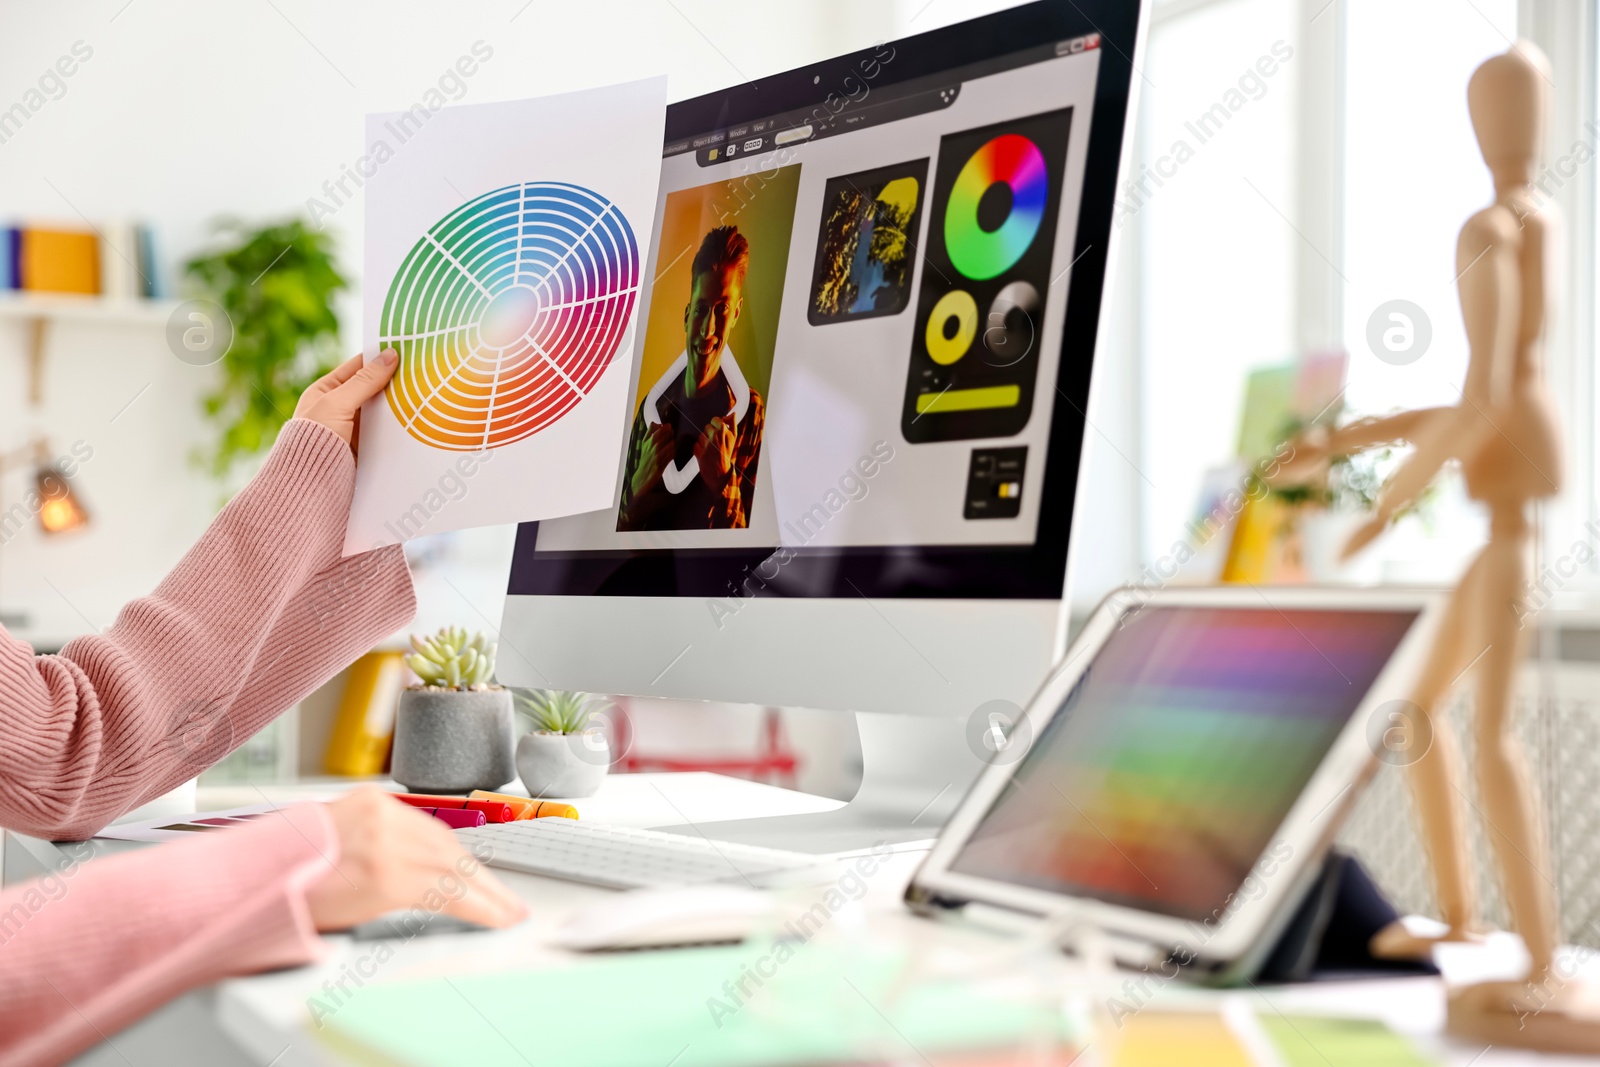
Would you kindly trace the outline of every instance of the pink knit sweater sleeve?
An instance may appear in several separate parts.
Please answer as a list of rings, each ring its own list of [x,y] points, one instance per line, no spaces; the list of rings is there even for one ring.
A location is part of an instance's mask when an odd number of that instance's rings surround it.
[[[129,603],[106,633],[74,639],[60,655],[35,657],[30,647],[0,630],[0,826],[58,840],[88,837],[124,812],[200,773],[414,615],[415,602],[408,569],[398,546],[340,559],[355,475],[352,452],[341,438],[317,423],[295,418],[286,425],[261,472],[230,504],[151,596]]]
[[[332,869],[338,854],[337,836],[324,806],[308,805],[283,810],[250,826],[86,863],[65,855],[55,871],[0,893],[0,1067],[54,1065],[106,1038],[179,993],[232,974],[300,964],[317,957],[321,946],[305,902],[305,890]]]

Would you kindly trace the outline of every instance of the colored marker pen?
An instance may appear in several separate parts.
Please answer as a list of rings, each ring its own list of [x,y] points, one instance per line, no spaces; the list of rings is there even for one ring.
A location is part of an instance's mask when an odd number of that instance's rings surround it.
[[[480,827],[486,825],[487,819],[482,811],[451,808],[427,807],[419,807],[418,810],[428,813],[454,829]]]
[[[577,809],[570,805],[548,801],[544,801],[481,790],[475,790],[470,795],[471,799],[502,802],[512,806],[518,820],[545,817],[563,817],[577,820],[579,816]]]
[[[514,821],[518,816],[513,806],[502,802],[464,798],[455,796],[441,796],[414,794],[396,794],[395,798],[411,806],[447,809],[474,810],[484,813],[488,823],[498,823]]]

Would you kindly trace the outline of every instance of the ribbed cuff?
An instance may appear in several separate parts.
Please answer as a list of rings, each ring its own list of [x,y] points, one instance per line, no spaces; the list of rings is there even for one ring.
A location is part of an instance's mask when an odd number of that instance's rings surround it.
[[[282,883],[264,899],[259,913],[248,918],[229,969],[242,973],[300,965],[319,959],[327,952],[309,909],[308,893],[323,879],[332,875],[340,856],[340,841],[325,804],[305,804],[283,809],[270,818],[281,819],[288,829],[276,828],[281,837],[274,845],[274,854],[281,857]]]
[[[269,505],[286,519],[310,505],[320,514],[304,516],[305,521],[330,522],[342,531],[355,481],[355,459],[349,445],[331,429],[309,419],[294,418],[285,423],[269,457],[249,488],[260,488]]]

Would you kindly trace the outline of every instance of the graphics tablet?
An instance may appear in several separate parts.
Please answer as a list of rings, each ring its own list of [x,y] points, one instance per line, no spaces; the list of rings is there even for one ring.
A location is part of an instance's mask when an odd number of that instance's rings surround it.
[[[907,902],[924,912],[981,902],[1020,915],[1083,920],[1113,936],[1138,942],[1199,973],[1226,978],[1266,951],[1291,916],[1340,824],[1379,760],[1418,726],[1416,709],[1405,701],[1431,642],[1441,596],[1419,591],[1257,589],[1241,588],[1116,593],[1099,607],[1059,668],[1041,689],[962,803],[907,890]]]

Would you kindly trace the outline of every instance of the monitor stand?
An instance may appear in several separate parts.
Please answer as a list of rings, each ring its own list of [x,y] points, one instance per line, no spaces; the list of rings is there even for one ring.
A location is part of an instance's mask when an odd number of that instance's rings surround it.
[[[705,837],[713,840],[816,853],[864,852],[886,844],[897,852],[928,847],[984,765],[968,743],[965,718],[935,718],[873,713],[855,713],[862,749],[862,782],[855,797],[841,808],[826,812],[656,827],[664,831]]]

